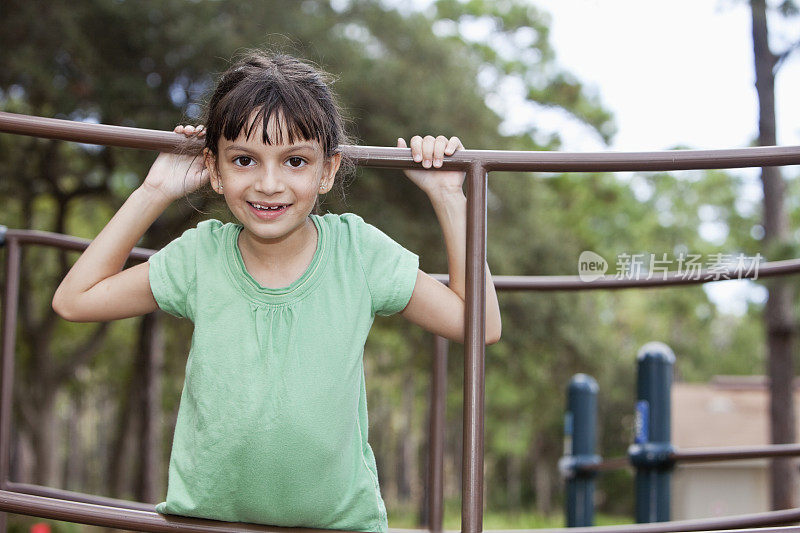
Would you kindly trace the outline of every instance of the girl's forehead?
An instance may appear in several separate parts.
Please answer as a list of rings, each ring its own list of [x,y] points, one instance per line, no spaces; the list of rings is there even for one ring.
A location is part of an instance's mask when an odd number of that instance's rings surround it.
[[[238,137],[230,141],[223,136],[218,139],[220,147],[232,144],[249,146],[255,148],[271,147],[284,148],[296,145],[308,146],[316,150],[322,151],[322,147],[317,139],[299,139],[295,138],[293,143],[289,141],[292,137],[283,115],[279,113],[272,113],[268,119],[266,133],[270,143],[265,142],[263,136],[263,115],[259,110],[255,110],[251,114],[244,126],[240,131]]]

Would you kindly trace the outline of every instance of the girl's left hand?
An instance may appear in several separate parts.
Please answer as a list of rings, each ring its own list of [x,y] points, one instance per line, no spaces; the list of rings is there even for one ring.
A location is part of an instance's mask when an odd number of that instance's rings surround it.
[[[425,169],[441,167],[445,155],[450,156],[464,147],[458,137],[447,138],[443,136],[434,137],[429,135],[424,137],[418,136],[412,137],[410,141],[412,156],[416,162],[421,162]],[[454,192],[463,193],[463,184],[466,173],[461,171],[403,170],[407,177],[428,194],[439,192],[449,193]],[[407,148],[405,140],[398,137],[398,148]]]

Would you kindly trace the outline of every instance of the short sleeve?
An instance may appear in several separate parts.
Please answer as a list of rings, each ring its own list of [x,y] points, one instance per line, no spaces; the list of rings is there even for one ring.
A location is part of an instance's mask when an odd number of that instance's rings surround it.
[[[355,216],[357,230],[356,246],[372,298],[372,309],[375,314],[386,316],[396,313],[404,309],[410,300],[416,281],[419,262],[418,256],[393,240],[377,228]]]
[[[196,280],[197,228],[191,228],[159,250],[148,259],[149,265],[149,279],[152,293],[159,307],[168,313],[177,317],[185,317],[192,318],[191,307],[188,303]]]

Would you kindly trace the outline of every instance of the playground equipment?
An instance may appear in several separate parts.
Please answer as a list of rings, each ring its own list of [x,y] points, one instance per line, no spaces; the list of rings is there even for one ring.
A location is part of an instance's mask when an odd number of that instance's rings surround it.
[[[565,416],[565,455],[559,463],[559,469],[566,480],[566,489],[565,522],[567,527],[590,526],[594,524],[594,479],[596,472],[586,467],[599,464],[600,458],[595,452],[596,442],[598,385],[593,378],[584,374],[577,374],[572,379],[568,387],[567,400],[567,410]]]
[[[566,482],[567,491],[565,514],[568,527],[593,525],[594,505],[592,497],[595,477],[599,472],[632,466],[635,470],[635,515],[637,523],[667,522],[670,518],[670,475],[675,464],[681,462],[702,462],[740,460],[758,458],[800,456],[800,444],[677,450],[671,445],[671,387],[675,357],[671,349],[663,343],[651,342],[642,347],[637,356],[637,394],[634,443],[629,447],[628,457],[603,461],[595,454],[598,388],[594,379],[584,374],[576,374],[569,382],[567,396],[567,413],[565,417],[565,455],[559,463]],[[736,517],[737,523],[725,527],[748,527],[758,524],[749,521],[752,517]]]
[[[485,352],[484,301],[486,246],[486,209],[488,172],[500,170],[554,172],[645,171],[774,166],[800,164],[800,147],[764,147],[723,150],[616,153],[515,152],[463,150],[446,160],[441,168],[465,170],[468,182],[465,363],[464,390],[464,435],[462,465],[462,531],[472,533],[482,532],[483,476],[484,361]],[[5,233],[7,290],[3,297],[2,380],[0,384],[0,511],[5,511],[109,527],[148,531],[285,531],[285,528],[168,517],[155,513],[150,505],[108,499],[49,488],[15,483],[8,481],[11,401],[21,245],[27,244],[50,245],[79,251],[89,246],[86,240],[37,231],[9,229]],[[184,137],[173,133],[0,113],[0,131],[70,141],[165,151],[175,150]],[[702,272],[693,279],[676,272],[658,279],[614,279],[608,276],[588,283],[574,277],[494,276],[499,290],[571,290],[608,289],[700,283],[724,278],[717,272]],[[602,532],[659,531],[690,531],[790,524],[800,521],[800,509],[741,517],[607,528]],[[358,165],[407,169],[416,166],[407,149],[347,146],[342,149]],[[429,529],[441,532],[441,458],[442,434],[436,432],[432,441],[439,448],[430,455],[431,491]],[[757,274],[761,278],[800,272],[800,259],[760,265]],[[444,380],[441,374],[444,342],[437,342],[433,395],[438,409],[443,409]],[[741,268],[728,270],[724,276],[744,278],[756,275]],[[144,260],[154,251],[134,247],[129,257]]]

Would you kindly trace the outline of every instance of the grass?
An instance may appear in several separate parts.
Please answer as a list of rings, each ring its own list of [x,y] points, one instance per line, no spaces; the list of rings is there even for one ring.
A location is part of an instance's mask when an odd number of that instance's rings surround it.
[[[540,513],[534,510],[511,510],[505,511],[486,509],[483,515],[483,528],[487,530],[498,529],[520,529],[561,528],[565,527],[563,513],[558,512],[549,515]],[[394,506],[387,509],[390,528],[413,529],[418,528],[417,517],[418,510],[416,506]],[[444,530],[460,530],[461,524],[461,517],[460,500],[446,502],[444,516]],[[595,525],[612,525],[633,523],[633,517],[598,514],[595,518]]]

